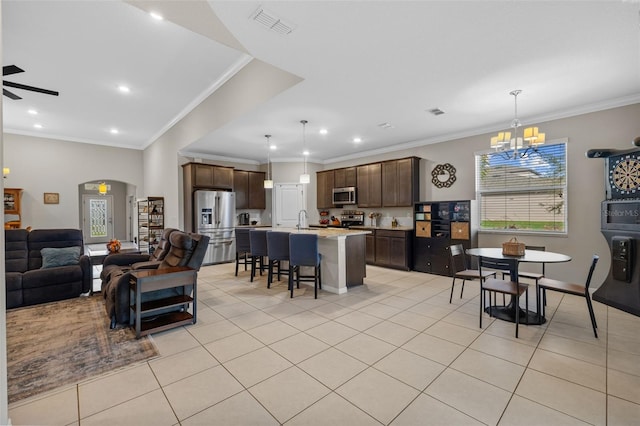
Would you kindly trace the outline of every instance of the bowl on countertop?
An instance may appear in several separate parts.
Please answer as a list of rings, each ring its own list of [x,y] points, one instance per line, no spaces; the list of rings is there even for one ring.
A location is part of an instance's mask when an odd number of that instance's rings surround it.
[[[257,225],[258,222],[254,220],[255,221],[251,221],[251,225]]]

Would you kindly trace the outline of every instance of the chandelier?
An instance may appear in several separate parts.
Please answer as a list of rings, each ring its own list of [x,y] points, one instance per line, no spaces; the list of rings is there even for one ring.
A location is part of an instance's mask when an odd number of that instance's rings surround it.
[[[529,127],[524,129],[522,137],[519,136],[519,128],[523,126],[518,117],[517,108],[517,97],[523,91],[518,89],[510,92],[509,94],[514,96],[515,114],[510,126],[513,130],[513,139],[512,132],[500,132],[495,136],[491,138],[491,148],[496,150],[496,152],[502,152],[506,159],[510,159],[522,158],[527,156],[530,150],[536,151],[538,146],[545,143],[545,134],[539,132],[538,127]],[[513,154],[506,152],[513,150]]]
[[[302,120],[300,121],[303,126],[303,160],[304,158],[303,172],[300,176],[299,183],[306,184],[310,183],[310,176],[307,170],[307,158],[309,154],[306,148],[306,141],[305,134],[306,124],[309,122],[306,120]]]
[[[272,135],[264,135],[267,140],[267,154],[268,152],[267,161],[267,165],[266,178],[264,181],[264,188],[267,189],[273,188],[273,181],[271,178],[271,173],[270,154],[271,146],[269,140],[269,139]]]

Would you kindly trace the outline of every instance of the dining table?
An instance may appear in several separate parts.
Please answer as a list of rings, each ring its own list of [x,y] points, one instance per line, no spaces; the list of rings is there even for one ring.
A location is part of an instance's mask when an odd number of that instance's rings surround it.
[[[520,256],[505,255],[502,248],[470,248],[465,251],[468,255],[476,257],[484,257],[498,259],[516,259],[518,264],[523,263],[559,263],[571,261],[571,257],[565,254],[538,250],[525,250],[524,255]],[[484,311],[492,316],[506,321],[515,322],[516,314],[516,306],[515,297],[511,297],[511,299],[507,305],[491,305],[491,299]],[[528,315],[526,311],[519,307],[520,311],[520,324],[539,325],[544,324],[546,320],[541,312],[538,288],[536,288],[536,313],[529,310]],[[510,280],[515,281],[518,276],[512,276]],[[511,273],[518,274],[517,269]]]

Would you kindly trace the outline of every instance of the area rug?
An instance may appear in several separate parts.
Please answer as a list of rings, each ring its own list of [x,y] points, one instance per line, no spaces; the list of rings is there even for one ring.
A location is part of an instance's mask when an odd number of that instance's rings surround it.
[[[10,403],[62,386],[82,381],[88,378],[129,364],[147,359],[158,355],[158,351],[152,341],[146,337],[139,339],[135,339],[135,332],[130,328],[109,330],[109,320],[104,309],[104,300],[101,295],[90,296],[8,310],[6,316],[7,342],[8,398]]]

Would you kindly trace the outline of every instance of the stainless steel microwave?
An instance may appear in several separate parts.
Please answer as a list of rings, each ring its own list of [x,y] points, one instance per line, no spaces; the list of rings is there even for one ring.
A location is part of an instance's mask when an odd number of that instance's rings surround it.
[[[333,196],[333,204],[337,205],[356,204],[356,187],[345,187],[343,188],[334,188],[332,192]]]

